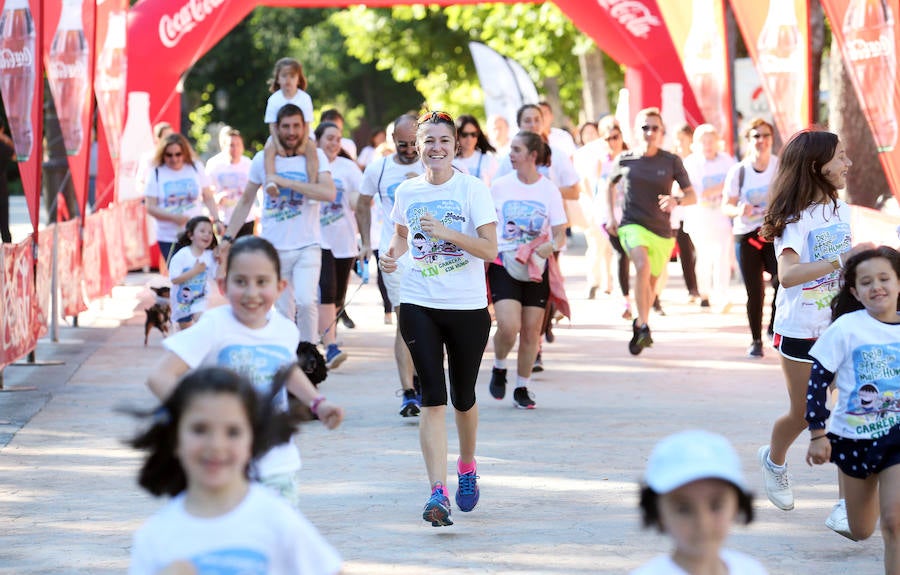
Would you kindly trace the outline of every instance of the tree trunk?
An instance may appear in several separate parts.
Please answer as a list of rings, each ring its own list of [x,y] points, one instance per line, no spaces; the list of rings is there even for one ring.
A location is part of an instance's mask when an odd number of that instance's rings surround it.
[[[822,122],[820,106],[820,91],[822,58],[825,40],[825,19],[820,0],[809,0],[811,60],[810,64],[811,72],[810,76],[812,84],[811,89],[811,119],[813,124],[818,124]]]
[[[562,127],[567,129],[571,129],[571,121],[563,112],[559,90],[559,79],[555,77],[547,77],[542,79],[542,90],[545,100],[550,106],[553,112],[554,120],[554,127]]]
[[[582,95],[583,101],[583,115],[582,122],[590,121],[595,122],[601,117],[610,113],[605,72],[603,62],[603,54],[593,45],[590,50],[585,53],[579,55],[579,64],[583,85]]]
[[[848,203],[879,209],[884,201],[892,196],[889,185],[880,162],[875,142],[868,123],[862,111],[837,43],[833,37],[831,47],[830,69],[832,81],[829,108],[830,129],[839,135],[853,163],[848,175],[845,198]]]

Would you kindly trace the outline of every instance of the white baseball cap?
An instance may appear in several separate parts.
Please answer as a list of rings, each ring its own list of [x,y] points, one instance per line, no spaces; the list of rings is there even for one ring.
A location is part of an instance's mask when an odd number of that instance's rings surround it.
[[[655,446],[650,456],[644,478],[646,485],[659,494],[664,494],[697,480],[712,478],[728,481],[743,491],[747,490],[738,456],[731,444],[724,436],[702,430],[687,430],[666,437]]]

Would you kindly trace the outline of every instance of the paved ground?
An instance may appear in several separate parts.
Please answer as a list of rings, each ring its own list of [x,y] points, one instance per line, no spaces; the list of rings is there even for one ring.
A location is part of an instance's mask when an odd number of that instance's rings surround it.
[[[629,325],[619,318],[618,302],[606,296],[585,301],[581,256],[564,257],[575,319],[556,328],[557,342],[544,348],[547,370],[533,384],[539,409],[524,413],[486,393],[492,356],[488,348],[478,385],[480,402],[479,459],[481,502],[472,514],[454,513],[455,526],[436,530],[423,522],[419,515],[428,493],[415,422],[399,418],[396,378],[390,352],[392,327],[383,325],[375,286],[364,287],[349,308],[359,327],[339,333],[351,358],[322,385],[325,393],[348,410],[344,426],[330,433],[314,422],[302,430],[303,510],[342,554],[347,574],[410,575],[438,569],[443,573],[574,574],[626,572],[668,548],[667,539],[640,529],[635,487],[653,444],[665,434],[693,426],[723,432],[736,444],[752,487],[762,490],[754,454],[787,402],[775,352],[756,362],[742,357],[748,342],[740,288],[734,285],[735,307],[727,314],[708,313],[686,302],[678,276],[663,301],[669,315],[651,319],[656,346],[635,359],[626,353]],[[0,393],[0,574],[121,573],[126,569],[132,532],[162,503],[142,493],[134,483],[139,456],[120,443],[135,430],[134,422],[114,411],[116,406],[150,406],[153,400],[142,384],[160,349],[158,333],[146,349],[142,344],[143,313],[133,314],[148,276],[135,275],[80,318],[81,328],[63,328],[60,343],[40,342],[38,358],[61,357],[67,362],[62,368],[9,366],[4,373],[7,389],[35,385],[38,390]],[[827,530],[822,523],[836,497],[835,472],[829,468],[810,469],[803,463],[804,441],[793,447],[788,457],[796,484],[797,508],[791,512],[778,511],[765,500],[757,500],[757,521],[735,530],[730,545],[758,557],[773,574],[872,574],[881,572],[882,541],[879,534],[863,544],[851,542]]]

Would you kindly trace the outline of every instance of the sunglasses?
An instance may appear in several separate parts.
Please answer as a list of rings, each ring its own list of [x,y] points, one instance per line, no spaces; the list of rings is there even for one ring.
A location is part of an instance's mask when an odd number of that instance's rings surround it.
[[[643,132],[657,132],[660,130],[660,126],[654,125],[644,125],[640,127]]]
[[[774,136],[770,133],[753,133],[750,137],[755,140],[768,139],[773,137]]]
[[[184,153],[180,152],[170,153],[167,152],[163,155],[167,158],[175,158],[182,157]]]
[[[455,123],[451,115],[445,112],[437,111],[423,113],[417,120],[417,125],[421,125],[427,122],[437,123],[442,121],[443,122],[455,125]]]
[[[476,138],[478,137],[478,133],[476,132],[459,132],[459,137],[462,138]]]
[[[603,139],[608,142],[612,141],[616,141],[622,138],[620,134],[613,134]]]

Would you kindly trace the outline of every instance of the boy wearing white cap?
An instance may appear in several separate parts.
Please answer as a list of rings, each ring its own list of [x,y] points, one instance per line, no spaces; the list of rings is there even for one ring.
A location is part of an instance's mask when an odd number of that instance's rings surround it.
[[[689,430],[666,437],[657,444],[650,456],[640,496],[640,504],[644,527],[654,527],[670,536],[674,544],[671,554],[658,557],[634,571],[631,575],[696,575],[717,574],[740,575],[763,575],[767,573],[761,564],[749,556],[722,547],[735,520],[740,516],[746,525],[753,519],[752,495],[747,491],[738,456],[727,439],[720,435],[700,430]]]

